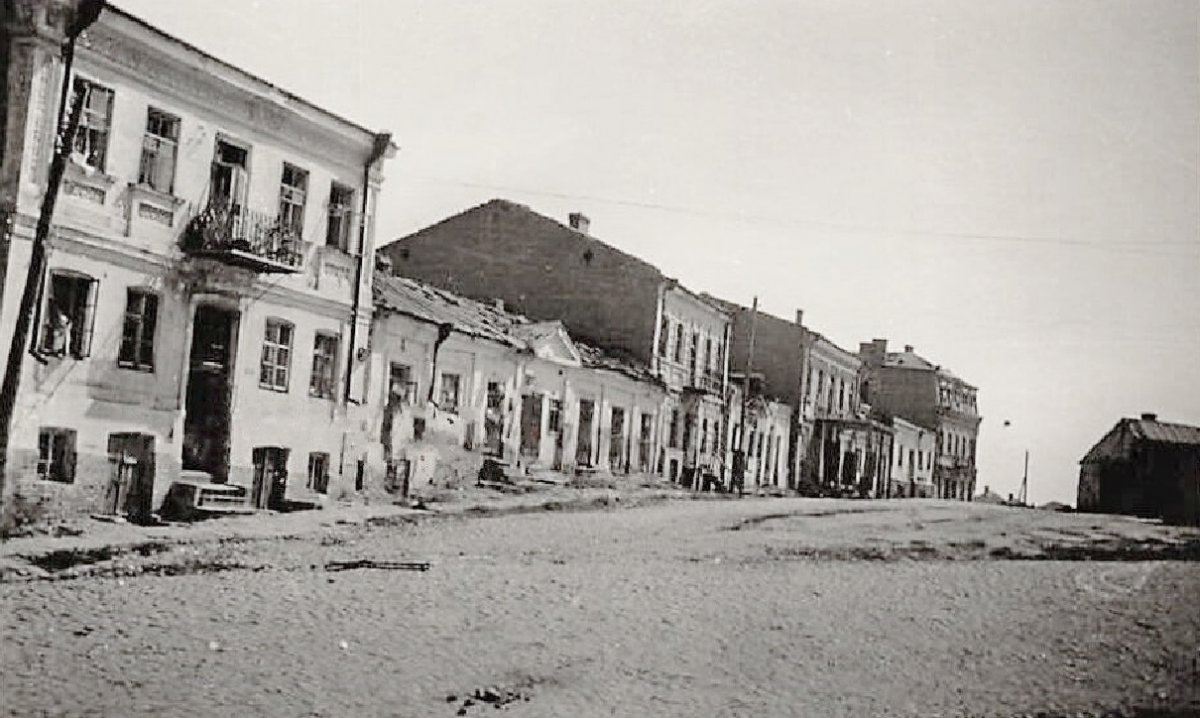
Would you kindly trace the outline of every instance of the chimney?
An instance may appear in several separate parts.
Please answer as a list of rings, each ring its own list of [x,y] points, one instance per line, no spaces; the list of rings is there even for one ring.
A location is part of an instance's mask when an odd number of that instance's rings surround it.
[[[795,324],[798,326],[803,326],[803,319],[804,309],[796,309],[795,314]]]
[[[1146,421],[1153,422],[1157,421],[1157,413],[1141,413],[1141,420]]]
[[[904,352],[907,353],[913,353],[914,349],[913,345],[905,345],[904,348]]]
[[[584,234],[589,234],[590,220],[586,215],[578,212],[569,214],[569,226],[573,229]]]

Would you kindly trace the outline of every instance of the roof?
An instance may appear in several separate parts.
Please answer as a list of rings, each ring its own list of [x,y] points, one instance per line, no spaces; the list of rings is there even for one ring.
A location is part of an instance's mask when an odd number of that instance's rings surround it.
[[[1134,438],[1154,443],[1193,445],[1200,446],[1200,427],[1182,424],[1160,422],[1156,420],[1134,419],[1124,419]]]
[[[907,352],[888,352],[884,361],[884,366],[891,367],[926,370],[937,370],[940,368],[914,352],[909,351]]]
[[[529,319],[480,302],[456,295],[410,278],[376,272],[373,284],[373,298],[376,306],[434,324],[449,324],[462,333],[523,349],[527,344],[510,333],[515,323],[528,324]]]
[[[1123,438],[1128,437],[1134,442],[1180,446],[1200,446],[1200,427],[1147,419],[1123,418],[1095,444],[1089,450],[1079,463],[1099,462],[1122,457],[1127,453],[1129,445]]]
[[[522,315],[504,310],[496,306],[469,299],[410,278],[376,271],[373,284],[373,301],[377,307],[433,324],[449,324],[457,332],[499,343],[518,350],[529,350],[532,344],[548,339],[560,331],[566,333],[559,321],[534,322]],[[580,357],[583,367],[615,372],[635,380],[662,384],[645,365],[634,359],[608,354],[600,349],[572,339],[567,335]]]

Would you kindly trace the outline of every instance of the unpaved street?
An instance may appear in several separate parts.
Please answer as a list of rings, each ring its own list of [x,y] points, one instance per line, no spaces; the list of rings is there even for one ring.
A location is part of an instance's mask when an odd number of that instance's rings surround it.
[[[1161,554],[1170,560],[1006,560],[1060,546],[1105,546],[1100,559],[1136,558],[1121,546],[1193,546],[1194,534],[1172,533],[1131,520],[932,502],[857,502],[749,499],[679,502],[622,510],[450,519],[387,527],[339,527],[314,537],[182,547],[195,569],[172,576],[98,577],[0,584],[4,612],[0,690],[6,715],[94,715],[435,716],[480,715],[546,716],[930,716],[1100,715],[1119,708],[1129,715],[1167,715],[1199,708],[1200,576],[1193,550]],[[361,558],[432,561],[431,570],[325,570],[325,562]]]

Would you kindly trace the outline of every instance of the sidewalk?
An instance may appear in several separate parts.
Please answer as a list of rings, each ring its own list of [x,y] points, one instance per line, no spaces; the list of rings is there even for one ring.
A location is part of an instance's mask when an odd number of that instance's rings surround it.
[[[635,484],[621,485],[616,488],[574,488],[550,484],[526,485],[527,493],[512,494],[476,487],[460,490],[454,498],[429,503],[424,509],[392,504],[339,504],[322,509],[284,513],[266,512],[248,515],[234,515],[197,522],[149,526],[84,519],[71,527],[83,533],[66,536],[40,535],[9,539],[0,544],[0,580],[14,574],[25,576],[43,573],[31,562],[56,553],[82,553],[106,551],[115,554],[134,551],[143,546],[193,544],[227,541],[248,541],[311,535],[335,526],[378,525],[433,519],[440,517],[487,516],[549,510],[579,510],[631,506],[651,502],[694,497],[693,492],[675,486],[651,487]]]

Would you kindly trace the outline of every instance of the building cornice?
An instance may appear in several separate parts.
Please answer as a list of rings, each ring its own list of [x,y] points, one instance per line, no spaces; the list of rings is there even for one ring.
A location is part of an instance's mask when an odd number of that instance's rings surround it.
[[[370,154],[374,143],[374,134],[218,60],[123,13],[106,10],[99,21],[80,38],[77,57],[81,65],[93,63],[142,86],[149,94],[166,96],[202,114],[216,115],[295,150],[302,155],[315,156],[341,166],[360,168]]]

